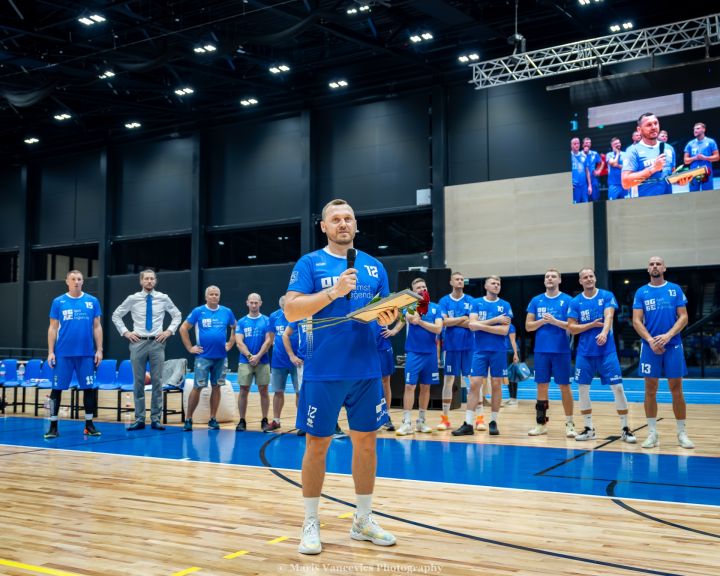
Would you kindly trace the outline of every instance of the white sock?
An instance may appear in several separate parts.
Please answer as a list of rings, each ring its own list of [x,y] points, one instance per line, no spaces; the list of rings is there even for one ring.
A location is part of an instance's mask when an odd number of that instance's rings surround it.
[[[94,419],[93,418],[93,414],[91,414],[85,413],[85,419],[86,421]]]
[[[273,421],[279,424],[281,424],[281,419],[279,418],[273,418]]]
[[[411,423],[411,411],[409,410],[404,410],[403,413],[403,423]]]
[[[372,512],[372,500],[373,496],[372,494],[362,495],[356,494],[356,512],[357,518],[361,518],[368,515]]]
[[[491,421],[493,421],[497,422],[498,420],[498,412],[491,412]]]
[[[573,422],[573,416],[571,415],[569,416],[565,416],[566,422]]]
[[[443,403],[442,407],[443,415],[447,417],[449,416],[450,407],[450,403]]]
[[[418,420],[425,422],[425,413],[426,411],[422,409],[420,409],[419,412]]]
[[[585,414],[587,415],[583,415],[584,423],[585,427],[591,428],[593,427],[592,422],[592,415],[590,414]]]
[[[677,420],[676,423],[677,429],[677,433],[679,434],[683,432],[685,432],[685,425],[686,421],[684,420]]]
[[[465,421],[467,424],[472,425],[474,424],[475,412],[472,410],[466,410],[466,414]]]
[[[648,430],[651,433],[656,432],[657,418],[647,418]]]
[[[483,416],[484,412],[484,408],[481,400],[475,410],[475,415],[476,417],[481,416]]]
[[[312,518],[318,519],[319,497],[303,497],[305,512],[305,522]]]
[[[628,427],[628,415],[626,414],[622,414],[624,415],[619,415],[621,423],[621,427],[623,428]]]

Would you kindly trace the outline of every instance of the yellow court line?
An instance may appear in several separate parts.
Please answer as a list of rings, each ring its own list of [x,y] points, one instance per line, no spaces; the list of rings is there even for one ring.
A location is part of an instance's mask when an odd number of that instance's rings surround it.
[[[185,569],[172,574],[172,576],[185,576],[199,571],[202,569],[199,567],[192,567]]]
[[[276,538],[267,542],[269,544],[275,544],[289,539],[288,538],[287,536],[282,536],[277,538]]]
[[[226,559],[233,559],[237,557],[245,555],[249,553],[247,550],[241,550],[227,555],[222,558]]]
[[[345,519],[345,518],[349,518],[353,516],[354,512],[347,512],[338,516],[338,518]]]
[[[26,564],[0,558],[0,566],[5,566],[53,576],[83,576],[79,574],[40,566]]]

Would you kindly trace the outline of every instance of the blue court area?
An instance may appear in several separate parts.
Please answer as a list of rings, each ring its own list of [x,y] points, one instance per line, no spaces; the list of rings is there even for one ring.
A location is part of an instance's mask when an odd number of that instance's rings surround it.
[[[640,452],[620,452],[601,449],[612,438],[594,450],[552,448],[380,438],[378,442],[378,476],[384,478],[497,487],[576,494],[720,506],[720,458],[685,455],[665,455]],[[41,438],[47,423],[40,418],[0,417],[0,444],[17,446],[18,450],[61,449],[135,456],[296,470],[300,469],[305,440],[293,434],[267,434],[251,431],[236,433],[233,429],[214,431],[203,429],[184,434],[179,427],[169,426],[166,431],[145,430],[129,433],[121,423],[97,422],[103,435],[94,439],[82,435],[83,422],[75,420],[60,421],[60,438],[48,441]],[[351,473],[351,447],[349,439],[334,440],[328,458],[328,472],[346,474]]]

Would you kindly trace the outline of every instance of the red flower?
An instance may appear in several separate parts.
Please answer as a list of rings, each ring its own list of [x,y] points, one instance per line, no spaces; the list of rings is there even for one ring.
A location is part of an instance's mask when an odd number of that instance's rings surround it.
[[[427,314],[430,301],[430,297],[427,289],[417,293],[423,298],[418,302],[417,311],[421,316]]]

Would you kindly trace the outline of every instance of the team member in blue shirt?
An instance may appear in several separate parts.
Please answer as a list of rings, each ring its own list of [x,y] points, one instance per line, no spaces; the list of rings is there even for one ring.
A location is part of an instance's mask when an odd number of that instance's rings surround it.
[[[240,419],[235,431],[245,431],[247,426],[245,418],[250,387],[254,378],[259,391],[262,417],[261,428],[263,432],[268,431],[269,425],[267,417],[269,408],[269,400],[268,387],[270,380],[270,369],[268,352],[273,342],[273,335],[268,317],[259,312],[263,301],[258,293],[250,293],[247,299],[248,314],[238,320],[235,334],[236,344],[239,351],[238,378],[239,389],[238,404]]]
[[[443,317],[444,335],[443,341],[444,363],[444,378],[442,396],[442,406],[443,412],[440,423],[437,427],[438,430],[447,430],[451,428],[449,413],[452,401],[454,381],[456,377],[466,378],[470,376],[473,351],[473,333],[468,329],[469,316],[473,300],[471,296],[464,294],[464,275],[459,272],[454,272],[451,276],[450,284],[452,288],[452,292],[440,299],[439,305]]]
[[[386,326],[381,326],[375,323],[377,350],[380,359],[382,383],[386,405],[389,411],[392,399],[391,378],[395,368],[395,363],[393,349],[390,339],[398,333],[405,324],[399,320],[393,328]],[[388,413],[388,420],[383,426],[384,430],[391,432],[397,431]]]
[[[576,436],[573,418],[573,400],[570,385],[571,355],[567,318],[572,297],[560,291],[561,275],[557,269],[551,268],[546,271],[544,278],[545,292],[533,298],[528,305],[525,327],[528,332],[535,331],[534,359],[535,363],[535,380],[537,384],[536,425],[527,433],[531,436],[547,434],[547,412],[549,408],[548,391],[550,379],[553,378],[556,384],[560,387],[563,407],[566,419],[566,436],[571,438]]]
[[[430,393],[430,386],[439,384],[439,374],[436,338],[442,331],[443,322],[440,308],[437,303],[429,302],[426,314],[421,315],[418,310],[414,313],[408,312],[405,317],[408,324],[405,348],[406,354],[405,377],[405,384],[403,404],[403,420],[401,426],[397,429],[396,434],[402,436],[413,433],[411,413],[415,400],[415,393],[416,385],[420,384],[418,403],[419,407],[419,415],[416,423],[415,430],[422,433],[431,433],[432,429],[426,424],[426,411],[429,403]],[[428,291],[425,279],[417,278],[411,282],[411,290],[421,295]]]
[[[579,281],[584,291],[571,301],[567,320],[569,332],[578,336],[576,359],[575,379],[579,388],[579,401],[584,420],[584,430],[574,438],[578,441],[593,440],[596,435],[592,422],[592,410],[590,398],[590,386],[595,374],[599,374],[602,385],[610,385],[614,396],[615,406],[620,418],[622,430],[621,435],[622,441],[635,444],[636,440],[628,425],[628,406],[622,383],[621,370],[612,333],[612,323],[617,303],[614,296],[611,292],[597,288],[594,270],[585,267],[579,274]]]
[[[48,334],[48,354],[47,361],[55,371],[51,394],[52,412],[49,429],[44,436],[47,440],[58,437],[58,417],[61,401],[62,391],[68,389],[74,372],[77,377],[79,389],[84,391],[85,428],[83,433],[90,436],[97,436],[101,434],[94,426],[92,419],[97,407],[97,391],[94,375],[95,368],[103,359],[103,332],[100,319],[102,314],[98,299],[82,291],[83,283],[83,274],[77,270],[72,270],[66,274],[67,293],[54,299],[51,306]]]
[[[274,333],[274,337],[271,362],[271,386],[274,393],[273,398],[273,420],[268,427],[268,431],[273,431],[281,428],[281,415],[284,405],[285,398],[284,393],[288,377],[290,377],[294,388],[296,401],[299,388],[297,366],[291,359],[284,345],[283,336],[289,324],[284,314],[285,296],[279,298],[279,309],[270,315],[270,330]],[[297,350],[297,333],[293,332],[290,344],[291,350]]]
[[[282,336],[282,342],[290,362],[295,366],[296,370],[298,386],[298,392],[302,386],[305,353],[307,336],[306,336],[308,325],[302,319],[301,321],[289,322]],[[305,430],[297,429],[296,435],[301,436],[306,436]],[[299,394],[296,394],[296,409],[299,401]]]
[[[583,203],[588,202],[589,196],[592,192],[591,178],[586,155],[580,149],[580,142],[579,138],[571,138],[571,167],[573,191],[573,203]]]
[[[680,333],[688,323],[687,300],[681,288],[676,284],[664,280],[666,269],[664,261],[661,257],[654,256],[649,259],[648,268],[650,283],[638,289],[633,302],[633,326],[642,340],[639,369],[639,375],[645,379],[645,409],[648,425],[648,437],[642,445],[645,448],[652,448],[659,444],[659,435],[657,431],[657,403],[656,396],[660,377],[667,378],[672,397],[673,411],[676,419],[678,442],[684,448],[693,449],[694,445],[688,437],[685,427],[686,406],[682,388],[682,380],[687,372]]]
[[[485,282],[486,296],[473,300],[468,326],[474,333],[474,351],[471,372],[471,388],[467,398],[465,422],[451,434],[455,436],[474,434],[473,421],[477,430],[485,430],[484,418],[480,398],[488,373],[490,370],[492,392],[491,403],[491,419],[489,425],[489,435],[499,435],[497,420],[502,397],[502,379],[507,375],[505,338],[509,332],[509,328],[513,315],[510,304],[499,298],[501,279],[497,276],[489,276]],[[476,409],[481,411],[477,416]]]
[[[231,310],[219,304],[221,292],[217,286],[208,286],[205,291],[206,304],[195,308],[179,328],[180,337],[187,351],[195,356],[194,365],[194,383],[188,399],[187,416],[184,423],[184,431],[192,431],[192,418],[200,398],[201,390],[207,386],[209,381],[211,385],[210,408],[210,417],[207,428],[219,430],[220,426],[216,419],[217,411],[221,399],[220,386],[224,386],[227,366],[227,353],[234,346],[235,340],[234,336],[236,320]],[[191,342],[188,331],[195,327],[195,346]]]
[[[347,413],[353,450],[353,474],[357,503],[350,533],[351,538],[385,546],[395,545],[396,538],[378,525],[371,513],[376,467],[376,445],[377,429],[387,421],[387,408],[383,394],[380,365],[374,329],[371,325],[349,320],[326,327],[315,325],[307,332],[304,373],[299,402],[296,426],[308,432],[302,466],[302,485],[305,513],[299,552],[305,554],[318,554],[322,550],[318,514],[318,506],[325,474],[326,456],[341,408],[344,404]],[[334,199],[322,209],[321,229],[327,236],[328,244],[325,248],[305,255],[297,262],[290,277],[284,314],[291,323],[305,318],[316,320],[342,318],[352,311],[364,307],[377,295],[384,296],[389,294],[387,273],[380,261],[358,250],[354,268],[348,268],[347,253],[352,246],[358,226],[353,210],[344,200]],[[377,320],[378,324],[387,326],[397,319],[397,308],[381,312]]]
[[[591,184],[589,188],[588,197],[588,201],[595,201],[600,200],[599,182],[598,177],[602,173],[605,166],[604,162],[600,153],[591,149],[592,143],[591,138],[585,137],[583,141],[583,151],[587,159],[587,167],[589,171]]]
[[[641,140],[627,149],[621,176],[622,187],[628,190],[635,188],[639,197],[662,195],[672,193],[671,185],[664,179],[673,172],[674,167],[672,163],[675,156],[674,152],[669,144],[658,140],[660,122],[653,113],[645,113],[638,118],[638,130],[641,135]],[[678,184],[683,185],[689,182],[690,177],[679,180]],[[659,153],[662,147],[663,153]]]
[[[625,155],[621,148],[621,143],[620,139],[615,137],[611,139],[611,150],[606,154],[606,158],[608,165],[608,199],[613,200],[622,199],[628,197],[628,190],[623,189],[621,175],[623,162]]]
[[[713,169],[712,162],[717,162],[720,158],[720,153],[714,139],[705,136],[706,127],[704,123],[696,123],[693,130],[695,138],[687,144],[684,150],[684,164],[689,165],[690,169],[694,169],[704,166],[708,169],[709,173],[707,178],[693,178],[689,184],[689,191],[710,190],[714,189]]]

